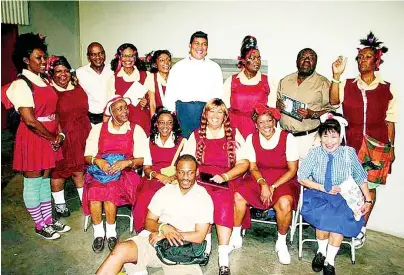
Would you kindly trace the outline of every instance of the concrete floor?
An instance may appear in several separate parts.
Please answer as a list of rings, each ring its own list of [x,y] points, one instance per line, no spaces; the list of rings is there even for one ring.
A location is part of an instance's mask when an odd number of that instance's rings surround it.
[[[93,274],[109,253],[107,248],[100,254],[96,254],[91,250],[92,238],[92,228],[84,233],[83,228],[84,220],[77,195],[70,181],[66,186],[68,205],[72,212],[71,217],[62,220],[73,228],[70,232],[63,234],[59,240],[51,241],[41,239],[34,231],[33,223],[24,206],[22,199],[22,176],[11,172],[10,165],[12,145],[6,135],[2,135],[2,182],[1,223],[2,227],[1,242],[1,274],[16,274],[20,275],[31,274],[37,275],[60,274]],[[305,244],[301,262],[297,256],[297,233],[294,242],[290,247],[290,251],[292,258],[292,265],[284,266],[278,263],[274,251],[276,231],[274,226],[269,226],[254,224],[253,228],[247,232],[242,249],[233,252],[230,257],[232,275],[294,274],[314,274],[311,269],[311,262],[315,249],[315,245],[310,243]],[[356,252],[356,265],[351,265],[349,248],[345,245],[337,257],[336,268],[338,274],[404,274],[404,239],[368,230],[367,241],[364,247]],[[202,269],[206,275],[218,274],[217,251],[216,238],[214,239],[211,259],[208,265]],[[118,218],[117,229],[121,239],[129,238],[129,224],[127,219]],[[162,270],[150,269],[148,274],[159,275],[163,274]],[[308,228],[303,235],[313,237],[313,229]],[[119,210],[129,213],[128,208]]]

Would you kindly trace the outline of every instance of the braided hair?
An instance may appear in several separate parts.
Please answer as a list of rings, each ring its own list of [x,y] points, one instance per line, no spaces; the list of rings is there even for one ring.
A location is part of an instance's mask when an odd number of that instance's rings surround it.
[[[230,119],[228,111],[226,106],[222,100],[218,98],[214,98],[207,102],[203,110],[201,117],[200,127],[199,132],[200,140],[197,145],[196,158],[200,165],[203,161],[204,157],[204,153],[206,146],[205,144],[207,127],[208,127],[207,113],[214,108],[219,108],[223,111],[224,115],[224,119],[223,124],[225,133],[225,137],[227,141],[224,149],[227,151],[228,159],[228,163],[230,167],[234,167],[236,160],[236,145],[235,138],[233,134],[233,130],[230,125]]]
[[[158,120],[160,116],[164,114],[168,114],[172,116],[173,122],[172,132],[174,136],[174,144],[177,145],[180,137],[182,133],[177,115],[173,112],[171,112],[166,109],[162,106],[157,106],[156,111],[151,120],[151,124],[150,141],[154,144],[156,144],[156,137],[157,139],[159,133],[158,130]]]
[[[243,68],[245,65],[243,61],[244,61],[249,58],[249,57],[253,50],[258,50],[257,40],[254,36],[248,35],[244,37],[240,51],[240,55],[238,58],[239,61],[237,65],[238,68]]]
[[[22,60],[25,58],[29,58],[32,53],[35,49],[40,49],[47,55],[47,45],[45,42],[46,37],[39,34],[35,34],[31,33],[27,33],[23,34],[17,37],[12,56],[12,60],[18,72],[21,73],[23,69],[27,69],[27,64]]]

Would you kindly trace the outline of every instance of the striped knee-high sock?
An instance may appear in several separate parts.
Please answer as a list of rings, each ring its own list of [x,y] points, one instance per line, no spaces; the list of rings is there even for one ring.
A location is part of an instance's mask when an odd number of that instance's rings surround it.
[[[23,183],[24,181],[23,195],[23,199],[27,210],[30,214],[34,221],[37,230],[41,230],[45,225],[42,215],[40,204],[40,198],[39,194],[42,181],[42,177],[36,178],[25,178],[24,176]]]
[[[43,219],[46,225],[49,225],[53,223],[52,212],[51,197],[50,178],[43,178],[41,183],[40,194],[40,206]]]

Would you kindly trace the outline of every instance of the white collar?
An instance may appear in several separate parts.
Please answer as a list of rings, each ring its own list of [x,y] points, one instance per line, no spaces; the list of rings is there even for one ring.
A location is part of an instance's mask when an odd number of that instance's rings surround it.
[[[22,75],[26,76],[32,83],[36,85],[41,87],[45,87],[48,86],[46,82],[44,80],[39,74],[36,74],[26,69],[23,69],[22,71]]]
[[[73,90],[75,88],[73,84],[72,85],[71,81],[69,82],[67,87],[66,89],[62,87],[61,87],[58,85],[52,80],[51,85],[52,83],[52,85],[57,91],[61,92]]]

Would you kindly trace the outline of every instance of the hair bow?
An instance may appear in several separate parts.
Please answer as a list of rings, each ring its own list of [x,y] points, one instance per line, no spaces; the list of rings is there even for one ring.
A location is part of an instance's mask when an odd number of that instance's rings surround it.
[[[269,107],[261,103],[256,103],[254,107],[254,111],[259,115],[261,115],[265,113],[270,113],[274,119],[279,120],[280,120],[281,114],[279,110],[280,109]]]
[[[333,119],[337,121],[340,125],[341,130],[340,137],[340,138],[341,143],[344,138],[346,141],[345,132],[345,127],[348,126],[348,122],[344,117],[340,116],[333,115],[332,113],[324,113],[324,114],[320,116],[320,122],[323,123],[328,120]]]

